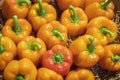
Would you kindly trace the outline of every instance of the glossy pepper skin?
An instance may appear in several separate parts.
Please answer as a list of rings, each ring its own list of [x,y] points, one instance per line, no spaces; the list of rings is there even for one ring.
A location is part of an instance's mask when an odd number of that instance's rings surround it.
[[[31,5],[31,1],[29,0],[4,0],[4,2],[2,8],[2,13],[4,17],[8,19],[9,18],[13,17],[12,16],[16,15],[20,18],[25,18],[27,15]]]
[[[51,49],[52,47],[53,46],[57,44],[66,45],[68,39],[67,32],[67,28],[59,22],[57,21],[52,21],[49,23],[44,25],[39,29],[37,33],[37,37],[40,38],[46,43],[47,49]]]
[[[56,20],[56,16],[57,17],[55,8],[51,5],[47,3],[42,2],[42,0],[38,0],[38,3],[32,5],[28,14],[28,18],[27,16],[28,21],[32,24],[33,28],[33,29],[36,33],[40,27],[44,24],[49,23],[51,21]]]
[[[73,0],[75,1],[71,0],[57,0],[57,4],[59,8],[63,11],[67,9],[67,7],[68,9],[70,5],[72,5],[76,7],[80,7],[83,8],[84,6],[85,0]]]
[[[65,78],[65,80],[95,80],[95,78],[93,72],[89,71],[91,70],[80,68],[82,69],[73,70],[69,72]]]
[[[87,34],[91,35],[97,38],[103,46],[105,46],[109,43],[111,43],[115,38],[116,40],[118,29],[117,28],[117,24],[111,20],[110,20],[105,17],[101,17],[103,16],[99,17],[93,19],[88,23],[86,33]]]
[[[2,34],[0,34],[0,71],[4,70],[4,69],[8,63],[12,60],[13,60],[16,55],[16,45],[15,44],[10,38],[2,36]]]
[[[19,59],[26,58],[30,59],[38,68],[39,63],[40,65],[41,63],[42,58],[43,54],[48,50],[46,50],[46,46],[44,42],[42,42],[44,41],[39,38],[36,38],[32,36],[28,36],[24,37],[18,44],[17,47],[17,51]]]
[[[3,75],[5,79],[6,80],[36,80],[37,74],[37,70],[35,66],[31,61],[32,60],[30,60],[26,58],[19,60],[13,60],[10,62],[8,64],[5,69],[3,73]]]
[[[73,7],[71,4],[68,9],[63,12],[61,16],[61,23],[67,27],[68,31],[68,35],[72,37],[76,37],[85,33],[87,22],[88,24],[88,20],[86,15],[82,9],[78,7]]]
[[[50,69],[53,70],[59,74],[62,74],[60,75],[65,76],[69,71],[73,61],[73,57],[71,51],[67,48],[64,46],[60,45],[56,45],[54,46],[43,55],[42,66]]]
[[[120,44],[110,44],[106,46],[105,49],[105,54],[103,58],[103,60],[102,58],[99,62],[99,65],[104,69],[110,71],[119,71],[120,69]]]
[[[105,2],[95,2],[85,7],[85,12],[88,17],[88,19],[89,21],[94,18],[100,16],[104,16],[108,18],[108,19],[112,19],[114,15],[114,6],[113,5],[109,5],[111,2],[111,0],[107,0],[107,2],[103,1]]]
[[[104,49],[102,45],[101,45],[97,39],[92,36],[88,35],[84,35],[82,36],[81,36],[77,38],[71,43],[69,48],[73,54],[73,60],[75,65],[80,67],[87,68],[94,66],[101,58],[102,60],[102,58],[104,54]]]
[[[54,71],[50,69],[43,67],[42,67],[38,69],[37,80],[64,80],[62,76],[59,74],[58,74]],[[47,75],[44,75],[45,74]]]
[[[51,3],[50,2],[52,1],[50,0],[43,0],[43,2]],[[36,0],[31,0],[35,3],[38,1]]]
[[[30,35],[32,30],[32,26],[31,25],[26,19],[22,18],[17,18],[17,16],[13,16],[13,18],[8,19],[5,23],[5,24],[2,29],[2,33],[3,35],[8,37],[12,39],[16,44],[20,41],[26,36]]]

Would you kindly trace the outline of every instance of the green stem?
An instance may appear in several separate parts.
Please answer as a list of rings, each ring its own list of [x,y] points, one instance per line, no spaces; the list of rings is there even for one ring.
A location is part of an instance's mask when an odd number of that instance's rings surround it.
[[[115,62],[120,62],[120,55],[119,54],[116,54],[110,58]]]
[[[63,62],[64,61],[64,57],[62,53],[55,53],[52,58],[53,61],[57,64],[59,64]]]
[[[22,30],[21,26],[18,24],[18,19],[16,15],[14,17],[13,15],[14,25],[12,28],[13,31],[17,34],[19,34]]]
[[[94,39],[95,38],[91,37],[89,39],[91,43],[87,45],[87,51],[91,54],[93,54],[94,53],[96,49],[94,43]]]
[[[24,76],[20,74],[18,74],[17,76],[16,74],[15,80],[26,80]]]
[[[105,2],[101,1],[103,2],[100,2],[100,5],[102,9],[107,10],[108,6],[111,2],[113,0],[106,0]]]
[[[59,36],[63,42],[65,39],[62,33],[57,29],[53,29],[52,31],[53,35],[58,37]]]
[[[39,8],[37,12],[39,16],[44,17],[46,15],[46,11],[43,7],[42,2],[42,0],[38,0]]]
[[[0,34],[0,54],[1,54],[5,51],[5,47],[2,43],[1,45],[2,34]]]
[[[111,38],[114,37],[114,33],[109,30],[107,30],[109,29],[104,26],[103,25],[100,29],[101,34],[105,35],[109,34]]]
[[[25,3],[30,6],[31,5],[31,1],[29,0],[17,0],[17,2],[18,6],[22,6],[23,3]]]
[[[80,17],[78,16],[76,11],[74,7],[71,5],[69,7],[70,11],[71,9],[73,13],[70,18],[71,22],[79,22],[80,21]]]

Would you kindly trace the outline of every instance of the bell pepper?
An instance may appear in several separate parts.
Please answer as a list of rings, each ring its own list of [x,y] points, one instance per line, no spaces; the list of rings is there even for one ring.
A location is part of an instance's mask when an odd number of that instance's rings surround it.
[[[5,80],[36,80],[37,74],[37,70],[35,66],[31,61],[32,60],[30,60],[26,58],[19,60],[13,60],[9,62],[4,71],[3,74]]]
[[[82,9],[77,7],[73,7],[71,4],[69,7],[70,8],[66,10],[62,13],[61,18],[61,23],[67,27],[68,29],[68,35],[72,37],[76,37],[85,33],[87,22],[88,24],[88,20],[86,15]]]
[[[42,64],[42,66],[50,69],[58,73],[59,74],[61,74],[63,76],[67,75],[67,74],[70,70],[71,65],[72,67],[73,60],[73,56],[70,50],[64,46],[62,45],[56,45],[54,46],[43,55]]]
[[[51,3],[50,2],[52,1],[50,0],[43,0],[43,2]],[[38,1],[36,0],[31,0],[35,3]]]
[[[46,50],[46,46],[44,42],[42,42],[44,41],[38,38],[36,38],[32,36],[28,36],[24,37],[18,44],[17,47],[17,51],[19,59],[26,58],[30,59],[38,68],[39,63],[40,65],[41,63],[42,58],[43,54],[48,50]]]
[[[51,21],[56,20],[57,16],[55,8],[51,5],[47,3],[42,2],[42,0],[38,0],[38,3],[36,3],[32,5],[28,14],[28,18],[27,16],[28,21],[32,24],[33,28],[33,29],[36,33],[40,27],[44,24],[49,23]]]
[[[39,68],[37,74],[38,72],[37,76],[37,80],[64,80],[63,77],[59,74],[58,74],[54,71],[50,69],[43,67],[41,68]],[[45,76],[45,74],[46,74],[46,75]]]
[[[15,44],[10,38],[2,36],[2,34],[0,34],[0,71],[4,70],[4,69],[8,63],[12,60],[13,60],[16,55],[16,45]]]
[[[103,58],[103,60],[102,58],[99,62],[99,65],[104,69],[110,71],[120,71],[120,44],[110,44],[106,46],[105,49],[105,54]]]
[[[116,40],[118,29],[117,28],[117,24],[111,20],[110,20],[105,17],[98,17],[96,18],[95,18],[88,23],[86,33],[87,34],[91,35],[97,38],[103,46],[105,46],[109,43],[111,43],[115,38]]]
[[[67,28],[59,22],[57,21],[51,21],[50,23],[46,24],[39,28],[38,32],[37,33],[37,37],[40,38],[46,43],[47,49],[51,49],[52,47],[53,46],[57,44],[66,45],[68,39],[67,32]]]
[[[17,19],[19,18],[15,15],[14,17],[13,15],[13,18],[8,19],[2,29],[2,33],[3,35],[8,37],[12,39],[16,44],[26,36],[30,35],[32,31],[32,27],[30,23],[29,23],[26,19],[22,18]]]
[[[108,19],[112,19],[114,15],[114,6],[112,5],[108,5],[110,4],[112,0],[105,0],[107,1],[97,2],[91,3],[91,4],[85,7],[85,12],[88,17],[88,19],[89,21],[94,18],[100,16],[104,16],[108,18]]]
[[[104,54],[104,49],[102,45],[101,45],[97,39],[92,36],[88,35],[84,35],[82,36],[81,36],[77,38],[74,40],[73,41],[70,45],[69,49],[70,49],[73,54],[73,61],[76,66],[86,68],[93,67],[101,58],[102,60],[102,58]]]
[[[83,8],[84,6],[85,0],[56,0],[57,2],[57,4],[61,11],[62,10],[63,11],[67,9],[67,7],[68,9],[70,5],[72,5],[76,7],[80,7]]]
[[[9,18],[10,18],[15,15],[16,15],[20,18],[26,18],[27,15],[31,5],[31,1],[29,0],[4,0],[4,2],[2,8],[2,13],[4,17],[8,19]]]
[[[65,80],[95,80],[95,78],[93,72],[88,69],[86,69],[80,68],[82,69],[73,70],[69,72],[65,78]]]

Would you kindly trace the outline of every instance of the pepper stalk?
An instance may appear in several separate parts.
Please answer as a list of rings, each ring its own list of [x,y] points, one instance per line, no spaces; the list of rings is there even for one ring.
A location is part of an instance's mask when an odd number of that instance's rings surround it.
[[[100,5],[103,10],[107,10],[108,6],[111,2],[113,0],[106,0],[105,2],[101,1],[103,2],[100,2]]]
[[[55,53],[52,58],[53,61],[57,64],[59,64],[63,62],[64,61],[64,57],[62,53]]]
[[[111,57],[112,61],[116,62],[120,62],[120,55],[118,54],[116,54]]]
[[[29,0],[17,0],[17,2],[18,6],[22,6],[23,3],[25,3],[30,6],[31,5],[31,1]]]
[[[1,45],[2,34],[0,34],[0,54],[1,54],[5,51],[5,47],[2,43]]]
[[[26,79],[25,78],[23,75],[19,74],[17,76],[16,74],[15,80],[28,80]]]

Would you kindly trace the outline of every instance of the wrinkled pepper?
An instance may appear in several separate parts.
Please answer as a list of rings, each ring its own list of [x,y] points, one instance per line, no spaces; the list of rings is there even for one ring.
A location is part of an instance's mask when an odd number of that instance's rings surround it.
[[[82,69],[78,69],[70,71],[65,78],[65,80],[95,80],[95,78],[93,72],[88,69],[86,69],[80,68]]]
[[[30,23],[25,19],[23,18],[19,18],[18,20],[18,18],[16,15],[6,21],[5,24],[2,29],[2,33],[3,35],[8,37],[12,39],[16,44],[26,36],[30,35],[32,31],[32,27]]]
[[[2,36],[2,34],[0,34],[0,71],[4,70],[4,69],[8,63],[12,60],[13,60],[16,55],[16,45],[15,44],[10,38]]]
[[[110,4],[112,0],[105,0],[107,1],[97,2],[91,3],[91,4],[85,7],[85,12],[88,17],[88,19],[89,21],[94,18],[100,16],[104,16],[108,18],[108,19],[112,19],[114,15],[114,5],[108,5]]]
[[[61,23],[67,27],[68,29],[68,35],[72,37],[76,37],[85,33],[87,22],[88,24],[88,20],[86,15],[82,9],[78,7],[74,7],[71,5],[70,4],[69,9],[66,10],[62,13],[61,18]]]
[[[46,51],[46,46],[44,42],[42,42],[44,41],[38,38],[36,38],[32,36],[27,36],[25,37],[18,43],[17,47],[17,51],[19,59],[26,58],[30,59],[38,68],[39,63],[40,65],[41,63],[42,57],[43,55]]]
[[[29,0],[4,0],[4,2],[2,8],[2,13],[4,17],[8,19],[8,18],[12,18],[12,16],[16,15],[20,18],[26,18],[27,15],[31,5],[31,1]]]
[[[68,39],[67,32],[68,32],[66,27],[63,25],[58,21],[51,21],[50,23],[46,24],[39,28],[39,29],[37,33],[37,37],[42,39],[46,44],[47,48],[48,49],[53,48],[51,47],[57,44],[66,45]]]
[[[50,2],[52,1],[50,0],[43,0],[43,2],[51,3]],[[36,0],[31,0],[35,3],[38,1]]]
[[[92,36],[88,35],[84,35],[79,37],[74,40],[73,41],[70,45],[69,49],[70,49],[73,54],[73,61],[75,65],[80,67],[87,68],[94,66],[101,58],[102,60],[102,58],[104,54],[104,49],[102,45],[101,45],[97,39]]]
[[[71,65],[72,67],[73,60],[73,56],[70,50],[64,46],[62,45],[56,45],[54,46],[43,55],[42,64],[42,66],[50,69],[58,73],[59,74],[61,74],[63,76],[67,75],[67,74],[70,70]]]
[[[111,43],[115,38],[116,40],[118,30],[117,25],[116,23],[111,20],[110,20],[105,17],[98,17],[93,19],[88,23],[86,33],[87,34],[91,35],[97,38],[103,46],[105,46],[109,43]]]
[[[9,62],[4,71],[3,74],[5,80],[36,80],[37,74],[37,70],[35,66],[31,61],[32,60],[30,60],[26,58],[19,60],[13,60]]]
[[[38,3],[36,3],[32,5],[28,14],[28,18],[27,16],[28,21],[32,24],[33,28],[33,29],[36,33],[38,30],[42,25],[47,23],[53,20],[56,20],[57,15],[56,12],[55,8],[51,5],[47,3],[42,2],[42,0],[38,0]]]
[[[105,49],[105,54],[103,58],[103,60],[102,58],[99,62],[99,65],[104,69],[110,71],[120,71],[120,44],[110,44],[106,46]]]
[[[58,74],[54,71],[50,69],[43,67],[41,68],[39,68],[37,72],[38,73],[37,76],[37,80],[64,80],[63,77],[59,74]],[[44,75],[45,74],[47,75]]]
[[[56,0],[57,2],[57,4],[61,11],[62,10],[63,11],[67,9],[67,7],[68,9],[70,5],[72,5],[76,7],[80,7],[83,8],[84,6],[85,0]]]

